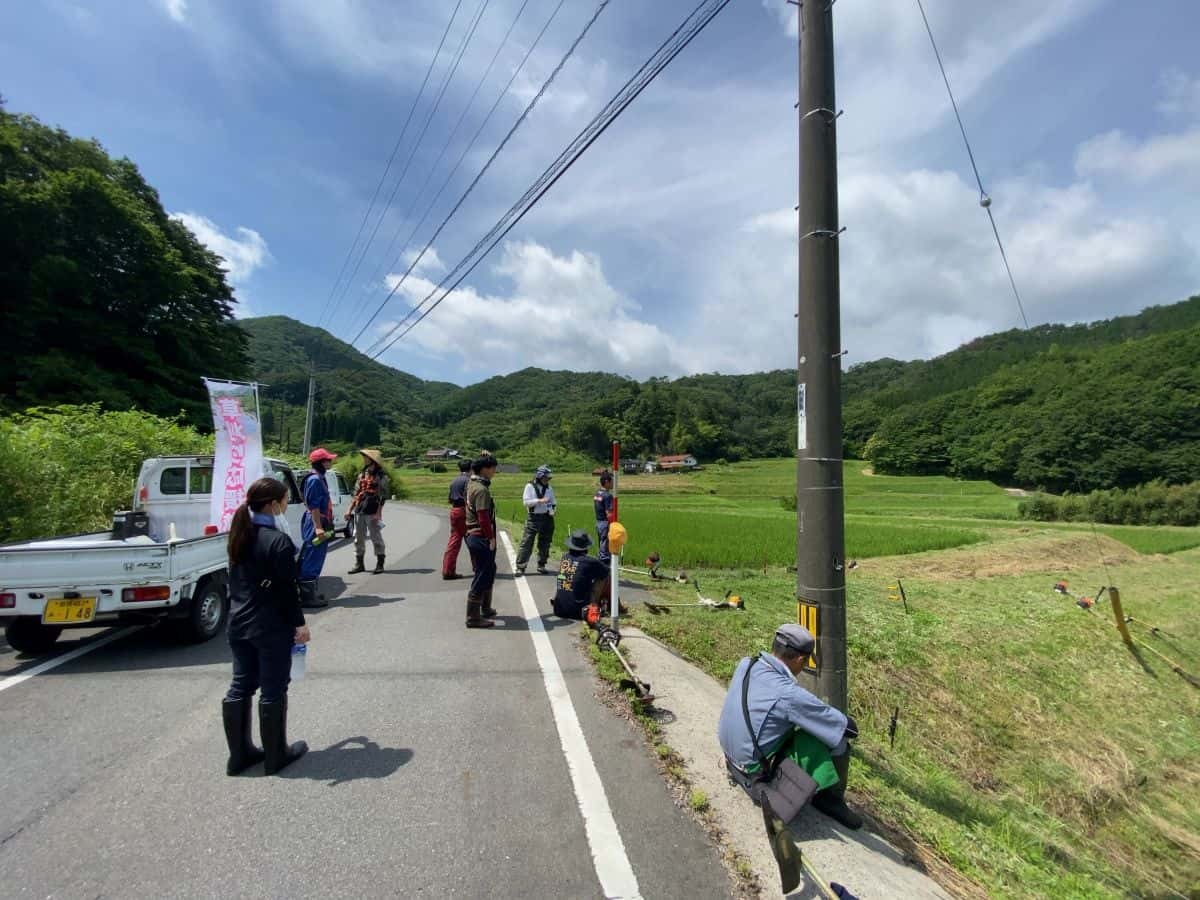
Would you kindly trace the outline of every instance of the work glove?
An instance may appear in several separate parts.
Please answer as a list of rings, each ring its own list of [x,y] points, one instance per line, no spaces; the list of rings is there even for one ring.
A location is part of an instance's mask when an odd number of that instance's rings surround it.
[[[858,737],[859,733],[858,727],[855,720],[852,716],[846,715],[847,723],[844,735],[846,740],[852,740]]]

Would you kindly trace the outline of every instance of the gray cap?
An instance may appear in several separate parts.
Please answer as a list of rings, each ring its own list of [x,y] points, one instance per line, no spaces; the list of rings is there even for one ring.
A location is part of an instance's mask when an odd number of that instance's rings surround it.
[[[792,649],[801,653],[811,655],[815,648],[815,640],[812,634],[800,624],[788,623],[779,627],[775,633],[775,638]]]

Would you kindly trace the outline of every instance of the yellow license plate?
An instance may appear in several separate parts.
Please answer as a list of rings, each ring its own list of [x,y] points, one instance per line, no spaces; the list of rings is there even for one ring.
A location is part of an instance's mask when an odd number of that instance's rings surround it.
[[[92,597],[69,599],[57,599],[48,601],[43,614],[43,623],[65,624],[92,621],[95,615],[96,598]]]

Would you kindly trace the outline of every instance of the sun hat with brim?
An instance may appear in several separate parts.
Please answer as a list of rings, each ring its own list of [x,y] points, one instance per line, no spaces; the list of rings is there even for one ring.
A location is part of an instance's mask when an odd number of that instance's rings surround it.
[[[373,462],[377,465],[381,466],[383,465],[383,461],[379,452],[371,449],[363,449],[359,451],[361,455]]]
[[[591,547],[592,540],[589,534],[583,530],[576,530],[571,533],[567,542],[567,546],[569,550],[585,552]]]
[[[318,447],[311,452],[308,457],[310,462],[327,461],[332,461],[337,459],[338,455],[331,452],[322,447]]]
[[[813,635],[804,627],[794,623],[786,623],[778,628],[775,633],[775,638],[796,652],[811,655],[815,647],[815,640]]]

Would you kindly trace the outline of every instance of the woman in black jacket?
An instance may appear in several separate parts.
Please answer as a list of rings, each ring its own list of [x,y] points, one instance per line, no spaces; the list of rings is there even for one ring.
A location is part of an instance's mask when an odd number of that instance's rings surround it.
[[[288,536],[276,528],[275,516],[285,513],[288,503],[287,486],[273,478],[262,478],[250,485],[245,502],[235,513],[228,538],[230,615],[228,634],[233,654],[233,680],[223,703],[223,721],[230,753],[226,774],[235,775],[263,760],[266,774],[274,774],[304,754],[308,748],[304,741],[289,745],[286,738],[287,690],[290,679],[291,649],[294,643],[307,643],[311,637],[300,606],[294,545]],[[259,716],[263,747],[260,751],[251,740],[251,708],[254,692],[260,689]]]

